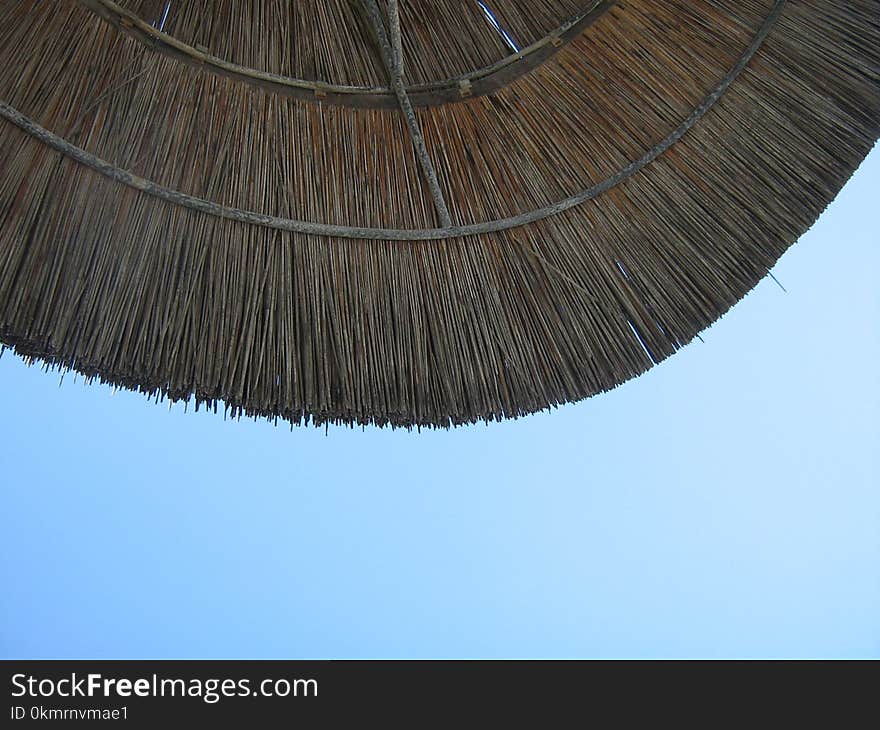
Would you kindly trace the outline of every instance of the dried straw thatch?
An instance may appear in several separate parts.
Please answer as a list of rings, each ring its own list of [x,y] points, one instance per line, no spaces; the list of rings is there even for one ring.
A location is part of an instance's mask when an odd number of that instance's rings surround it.
[[[0,0],[0,340],[20,354],[151,394],[224,404],[234,412],[302,421],[444,426],[520,415],[608,390],[675,352],[746,294],[833,198],[880,135],[880,3],[876,0],[484,0],[322,0],[316,3],[269,0]]]

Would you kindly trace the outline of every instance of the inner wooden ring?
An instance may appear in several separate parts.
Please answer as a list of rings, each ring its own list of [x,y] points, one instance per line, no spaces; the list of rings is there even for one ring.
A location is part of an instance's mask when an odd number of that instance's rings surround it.
[[[248,83],[264,87],[274,92],[340,106],[371,108],[396,108],[398,104],[395,93],[389,88],[339,85],[293,78],[238,65],[212,55],[208,50],[196,48],[160,31],[130,11],[109,0],[78,0],[81,4],[126,34],[158,52],[195,66]],[[615,4],[617,0],[591,0],[583,10],[544,38],[496,63],[461,76],[407,87],[406,91],[413,106],[420,107],[436,106],[490,94],[504,87],[539,66],[578,36]]]

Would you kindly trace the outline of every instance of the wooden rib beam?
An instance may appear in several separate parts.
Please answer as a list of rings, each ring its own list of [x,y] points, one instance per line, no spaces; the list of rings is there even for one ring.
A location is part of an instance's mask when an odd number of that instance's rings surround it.
[[[398,4],[398,0],[388,0],[388,7],[390,31],[390,39],[394,68],[394,73],[399,77],[403,77],[403,63],[402,38],[399,13]]]
[[[402,55],[398,7],[396,0],[389,0],[389,24],[392,30],[390,39],[380,10],[376,0],[362,0],[378,40],[380,52],[389,77],[390,84],[397,98],[401,110],[406,120],[411,138],[424,176],[434,201],[441,227],[448,228],[453,225],[437,176],[434,166],[427,149],[419,124],[402,79]]]

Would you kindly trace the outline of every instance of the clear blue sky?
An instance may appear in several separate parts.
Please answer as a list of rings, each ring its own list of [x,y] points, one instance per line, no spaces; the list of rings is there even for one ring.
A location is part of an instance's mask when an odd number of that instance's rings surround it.
[[[5,657],[441,657],[880,656],[880,298],[876,274],[880,267],[880,152],[876,150],[815,228],[784,257],[774,271],[789,293],[768,279],[697,342],[637,380],[601,397],[515,422],[428,433],[276,428],[264,422],[233,422],[148,402],[143,396],[90,385],[28,367],[8,351],[0,360],[2,458],[0,652]]]

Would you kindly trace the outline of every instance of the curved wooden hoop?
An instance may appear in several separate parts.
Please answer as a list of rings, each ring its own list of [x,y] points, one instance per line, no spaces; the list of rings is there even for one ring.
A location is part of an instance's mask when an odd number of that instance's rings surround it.
[[[138,40],[158,52],[192,65],[282,94],[340,106],[379,108],[397,108],[397,97],[392,89],[381,87],[363,87],[331,84],[288,77],[238,65],[212,55],[206,50],[200,50],[156,29],[134,14],[110,0],[78,0],[81,4],[126,34]],[[414,107],[434,106],[489,94],[507,85],[535,68],[554,55],[614,5],[618,0],[591,0],[588,7],[542,39],[497,63],[455,78],[405,87]]]
[[[519,215],[482,223],[431,229],[400,229],[366,228],[324,224],[282,218],[225,206],[162,186],[116,167],[50,132],[4,102],[0,102],[0,116],[53,149],[115,181],[163,200],[200,212],[239,222],[295,233],[342,238],[397,241],[433,240],[471,236],[507,230],[542,220],[579,205],[618,185],[652,162],[676,143],[714,106],[755,55],[774,27],[787,1],[775,0],[774,6],[750,44],[736,64],[715,88],[680,126],[643,156],[604,181],[552,205]]]

